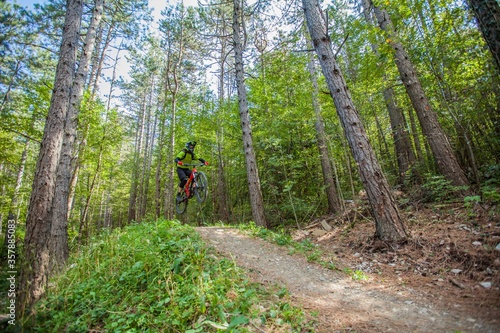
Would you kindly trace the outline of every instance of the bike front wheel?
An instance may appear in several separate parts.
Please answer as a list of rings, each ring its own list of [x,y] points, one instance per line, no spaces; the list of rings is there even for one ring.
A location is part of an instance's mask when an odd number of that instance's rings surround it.
[[[178,214],[182,214],[186,211],[188,203],[188,199],[184,193],[183,192],[179,200],[176,196],[175,201],[176,211]]]
[[[202,203],[206,200],[208,192],[208,182],[206,176],[203,172],[198,172],[195,177],[195,181],[196,185],[195,189],[195,193],[198,203]]]

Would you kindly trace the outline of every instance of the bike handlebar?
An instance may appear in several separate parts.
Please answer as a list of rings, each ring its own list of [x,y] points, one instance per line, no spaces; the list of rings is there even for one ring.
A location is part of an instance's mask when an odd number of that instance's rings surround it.
[[[182,166],[207,166],[203,163],[197,164],[189,164],[183,163]]]

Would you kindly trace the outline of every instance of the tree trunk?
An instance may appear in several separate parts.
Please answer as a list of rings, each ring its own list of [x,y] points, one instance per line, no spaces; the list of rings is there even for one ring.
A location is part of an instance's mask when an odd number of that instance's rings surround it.
[[[100,178],[100,170],[102,162],[102,156],[104,147],[101,142],[99,149],[99,154],[96,169],[92,178],[89,188],[89,192],[85,200],[85,204],[83,210],[80,221],[79,234],[79,241],[81,245],[83,242],[83,233],[84,225],[87,232],[87,239],[89,235],[88,218],[87,218],[90,208],[91,210],[90,203],[94,193]]]
[[[135,145],[134,160],[131,183],[131,187],[129,199],[128,222],[137,221],[138,217],[138,198],[139,174],[141,157],[141,153],[144,139],[144,128],[145,124],[146,104],[145,98],[144,96],[140,109],[139,120],[138,127],[136,131]]]
[[[313,0],[302,0],[308,28],[328,86],[332,95],[336,109],[355,160],[358,166],[361,178],[374,214],[376,227],[375,237],[383,240],[396,241],[406,240],[407,236],[404,220],[400,215],[386,179],[377,160],[374,152],[369,142],[363,126],[348,90],[340,68],[336,62],[326,27],[322,20],[318,3]]]
[[[424,160],[422,146],[419,136],[419,131],[418,131],[413,108],[409,108],[409,112],[408,112],[411,129],[411,136],[413,139],[413,143],[415,147],[417,163],[419,163],[423,164]]]
[[[268,227],[264,212],[264,208],[256,157],[253,146],[253,142],[246,91],[244,76],[243,55],[243,46],[241,40],[241,28],[242,22],[240,22],[242,15],[241,0],[233,0],[234,7],[233,20],[233,32],[235,59],[235,66],[240,118],[242,130],[242,134],[245,156],[247,175],[249,190],[251,208],[254,222],[259,226],[264,227]]]
[[[385,88],[383,92],[389,115],[392,133],[395,146],[396,157],[398,165],[398,174],[399,184],[404,184],[407,171],[415,164],[416,160],[412,147],[408,132],[406,129],[406,123],[403,112],[396,103],[394,91],[392,88]],[[416,169],[412,172],[418,172]]]
[[[108,29],[105,42],[103,46],[100,54],[96,55],[95,62],[93,62],[91,79],[92,79],[89,83],[90,86],[92,86],[92,90],[91,99],[94,100],[94,98],[97,93],[99,85],[99,81],[106,56],[107,51],[112,39],[114,31],[114,26],[115,22],[112,21]]]
[[[18,173],[17,172],[16,184],[12,198],[10,210],[15,216],[17,220],[18,214],[17,212],[18,210],[19,192],[21,188],[24,175],[29,145],[31,140],[27,139],[26,139],[21,157]]]
[[[145,152],[145,156],[144,167],[145,170],[144,175],[144,183],[145,181],[143,192],[143,198],[141,208],[141,215],[142,217],[146,216],[149,190],[150,180],[151,166],[153,153],[155,142],[158,117],[157,113],[155,113],[154,120],[153,124],[148,124],[149,132],[153,132],[151,134],[147,133],[149,137],[148,142],[150,142],[149,147]],[[154,86],[149,94],[154,95]],[[152,103],[150,99],[149,108],[152,108]]]
[[[326,186],[325,190],[326,192],[329,210],[329,213],[337,213],[342,212],[344,208],[339,198],[336,188],[336,184],[333,176],[333,172],[327,145],[323,119],[321,113],[321,107],[318,98],[319,93],[316,70],[315,69],[313,56],[312,53],[308,63],[308,68],[311,79],[313,89],[312,94],[312,102],[316,118],[315,123],[316,135],[318,143],[318,147],[323,177],[324,182]]]
[[[216,193],[217,193],[215,205],[215,210],[217,214],[218,220],[229,222],[230,220],[230,214],[228,206],[227,189],[226,185],[226,181],[224,173],[224,163],[222,150],[222,139],[223,135],[221,133],[223,130],[223,128],[219,128],[216,135],[217,153],[218,160],[217,171],[217,180]]]
[[[94,49],[96,30],[100,23],[104,4],[104,0],[96,0],[91,21],[87,32],[79,62],[78,70],[76,74],[71,92],[67,115],[66,116],[65,131],[57,174],[55,191],[52,210],[51,236],[52,240],[50,248],[51,265],[51,269],[63,267],[69,255],[68,236],[67,228],[68,218],[68,205],[71,186],[72,173],[74,166],[74,145],[77,134],[77,123],[85,84],[87,77],[92,54]]]
[[[173,163],[175,156],[175,134],[177,106],[177,97],[180,87],[179,77],[178,76],[181,71],[182,62],[184,57],[184,38],[183,11],[180,21],[181,26],[180,27],[179,36],[177,36],[179,43],[177,52],[174,52],[172,43],[169,43],[167,53],[166,80],[166,90],[170,92],[171,96],[171,111],[170,132],[169,143],[165,167],[168,172],[167,182],[168,186],[165,192],[164,215],[166,219],[170,219],[174,217],[174,203],[175,193],[177,193],[177,186],[175,186],[175,166]]]
[[[24,55],[25,53],[24,51],[26,47],[27,46],[23,46],[23,49],[21,53],[23,56],[19,59],[17,60],[15,68],[11,76],[10,77],[8,85],[1,102],[0,107],[0,113],[2,112],[3,108],[6,104],[9,99],[9,96],[15,82],[15,80],[21,68],[21,66],[24,60]]]
[[[220,220],[229,222],[231,218],[230,211],[228,205],[228,195],[224,170],[225,166],[223,157],[224,133],[224,129],[221,122],[217,122],[218,127],[216,131],[217,157],[218,157],[217,174],[218,175],[216,189],[217,196],[213,199],[215,200],[214,204],[218,219]],[[229,54],[226,51],[228,44],[227,39],[223,37],[220,37],[221,47],[219,61],[218,59],[219,67],[218,94],[218,113],[223,115],[225,92],[224,86],[225,66],[226,58]],[[225,26],[224,24],[224,30],[219,34],[226,35]]]
[[[163,154],[163,148],[165,140],[166,117],[165,112],[165,108],[163,108],[163,112],[160,115],[160,129],[158,147],[158,152],[156,169],[155,176],[155,202],[156,216],[157,218],[161,217],[161,213],[162,201],[161,203],[162,195],[162,176]]]
[[[423,132],[428,141],[432,153],[436,161],[439,172],[443,175],[455,186],[469,186],[469,182],[458,162],[447,136],[439,124],[436,113],[433,110],[426,95],[425,94],[414,67],[402,45],[398,41],[391,21],[386,11],[374,6],[374,11],[380,27],[390,35],[389,42],[395,53],[395,61],[408,95],[417,114]]]
[[[52,97],[36,168],[26,224],[26,232],[24,244],[25,260],[21,274],[19,296],[19,308],[20,314],[31,308],[37,300],[41,298],[44,293],[48,277],[50,273],[49,266],[49,249],[51,225],[50,216],[56,181],[56,172],[63,138],[64,126],[70,94],[72,88],[83,5],[82,0],[68,0],[61,44],[59,61],[57,67]]]
[[[405,180],[406,171],[415,163],[415,155],[412,148],[408,133],[405,129],[406,127],[403,113],[396,103],[394,91],[391,87],[386,87],[383,93],[384,99],[388,110],[395,149],[396,158],[398,165],[398,180],[399,184],[403,184]],[[370,11],[370,0],[363,0],[362,2],[365,19],[369,25],[374,25]],[[376,56],[380,57],[377,44],[372,43],[371,47]],[[384,78],[387,83],[387,80],[384,73]]]
[[[491,52],[499,73],[500,73],[500,6],[498,0],[468,0],[470,7],[474,13],[479,27],[486,42]]]

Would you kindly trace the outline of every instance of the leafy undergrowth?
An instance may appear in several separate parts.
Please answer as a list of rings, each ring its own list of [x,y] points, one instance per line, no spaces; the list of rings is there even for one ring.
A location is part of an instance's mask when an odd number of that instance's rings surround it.
[[[111,232],[93,240],[90,245],[71,258],[66,272],[53,281],[46,297],[37,308],[36,316],[25,323],[25,330],[32,332],[219,332],[288,332],[313,331],[313,323],[307,320],[303,311],[290,305],[287,291],[282,289],[265,290],[260,286],[249,282],[242,271],[232,261],[216,259],[205,246],[193,228],[182,225],[176,221],[160,221],[133,225]]]

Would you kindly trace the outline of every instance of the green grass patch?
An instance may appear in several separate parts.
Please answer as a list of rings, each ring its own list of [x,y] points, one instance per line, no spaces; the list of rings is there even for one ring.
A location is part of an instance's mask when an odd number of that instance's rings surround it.
[[[193,228],[183,225],[176,221],[158,221],[133,225],[100,236],[69,259],[67,271],[52,280],[46,297],[38,304],[36,316],[25,323],[25,330],[32,332],[88,332],[93,330],[103,332],[184,332],[188,333],[205,332],[246,332],[267,331],[271,326],[287,332],[314,332],[313,323],[307,320],[303,311],[290,305],[286,291],[265,290],[247,280],[243,272],[231,260],[219,260],[207,248]]]

